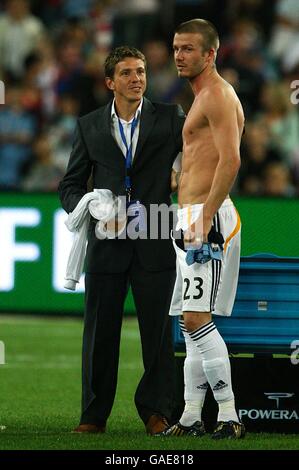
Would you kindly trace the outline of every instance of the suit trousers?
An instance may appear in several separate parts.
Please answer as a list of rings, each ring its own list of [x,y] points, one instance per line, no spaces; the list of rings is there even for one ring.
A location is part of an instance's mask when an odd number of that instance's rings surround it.
[[[148,271],[142,266],[135,253],[130,267],[126,272],[109,274],[101,273],[86,273],[85,282],[86,289],[82,360],[82,407],[81,424],[88,424],[105,425],[111,411],[116,393],[119,357],[120,336],[125,299],[130,285],[133,293],[137,314],[141,340],[144,371],[135,393],[135,404],[140,417],[145,424],[152,414],[160,414],[170,419],[174,406],[174,393],[175,367],[172,337],[171,319],[168,315],[171,297],[175,279],[175,268],[156,272]]]

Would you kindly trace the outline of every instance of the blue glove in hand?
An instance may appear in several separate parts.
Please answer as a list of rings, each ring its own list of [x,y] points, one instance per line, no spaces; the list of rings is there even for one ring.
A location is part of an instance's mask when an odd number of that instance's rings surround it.
[[[212,259],[218,260],[222,260],[222,254],[223,248],[218,245],[216,248],[214,243],[214,247],[211,243],[203,243],[200,248],[187,248],[186,261],[187,265],[189,266],[196,262],[202,264],[206,263]]]

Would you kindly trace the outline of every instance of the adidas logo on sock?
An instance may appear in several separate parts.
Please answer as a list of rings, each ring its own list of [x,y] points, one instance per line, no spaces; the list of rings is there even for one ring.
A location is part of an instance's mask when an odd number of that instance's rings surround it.
[[[203,390],[207,390],[208,388],[208,382],[204,383],[196,387],[198,389]]]
[[[219,380],[215,386],[213,388],[214,391],[217,391],[222,389],[228,386],[228,384],[221,380]]]

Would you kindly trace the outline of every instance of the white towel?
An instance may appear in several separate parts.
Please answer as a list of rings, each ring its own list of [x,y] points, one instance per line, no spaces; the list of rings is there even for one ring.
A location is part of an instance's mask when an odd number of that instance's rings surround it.
[[[71,232],[75,232],[72,246],[69,254],[66,271],[64,287],[70,290],[76,290],[76,285],[80,279],[83,269],[86,252],[87,237],[87,233],[90,220],[90,214],[99,221],[96,225],[96,236],[101,239],[109,238],[113,238],[121,232],[108,233],[105,229],[107,220],[114,219],[121,206],[120,198],[116,197],[109,189],[94,189],[93,192],[86,193],[80,200],[73,212],[70,213],[65,223],[67,227]]]

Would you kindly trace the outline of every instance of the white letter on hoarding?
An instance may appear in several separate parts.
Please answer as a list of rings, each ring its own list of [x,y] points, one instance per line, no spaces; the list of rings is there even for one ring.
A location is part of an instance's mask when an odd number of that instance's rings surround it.
[[[4,342],[2,341],[0,341],[0,365],[6,364],[5,363],[5,349]]]
[[[17,226],[36,227],[40,222],[40,211],[34,208],[2,208],[0,211],[0,267],[0,291],[9,291],[14,288],[15,270],[15,261],[23,261],[30,262],[38,260],[40,255],[40,251],[39,246],[34,243],[20,243],[15,241],[15,230]]]
[[[53,244],[53,275],[52,282],[54,290],[58,292],[69,293],[80,293],[84,292],[84,275],[82,275],[75,291],[71,291],[64,288],[66,268],[67,266],[68,257],[73,241],[73,233],[70,232],[65,225],[65,221],[67,217],[66,212],[62,209],[58,209],[54,214],[54,220],[53,235],[54,239]]]

